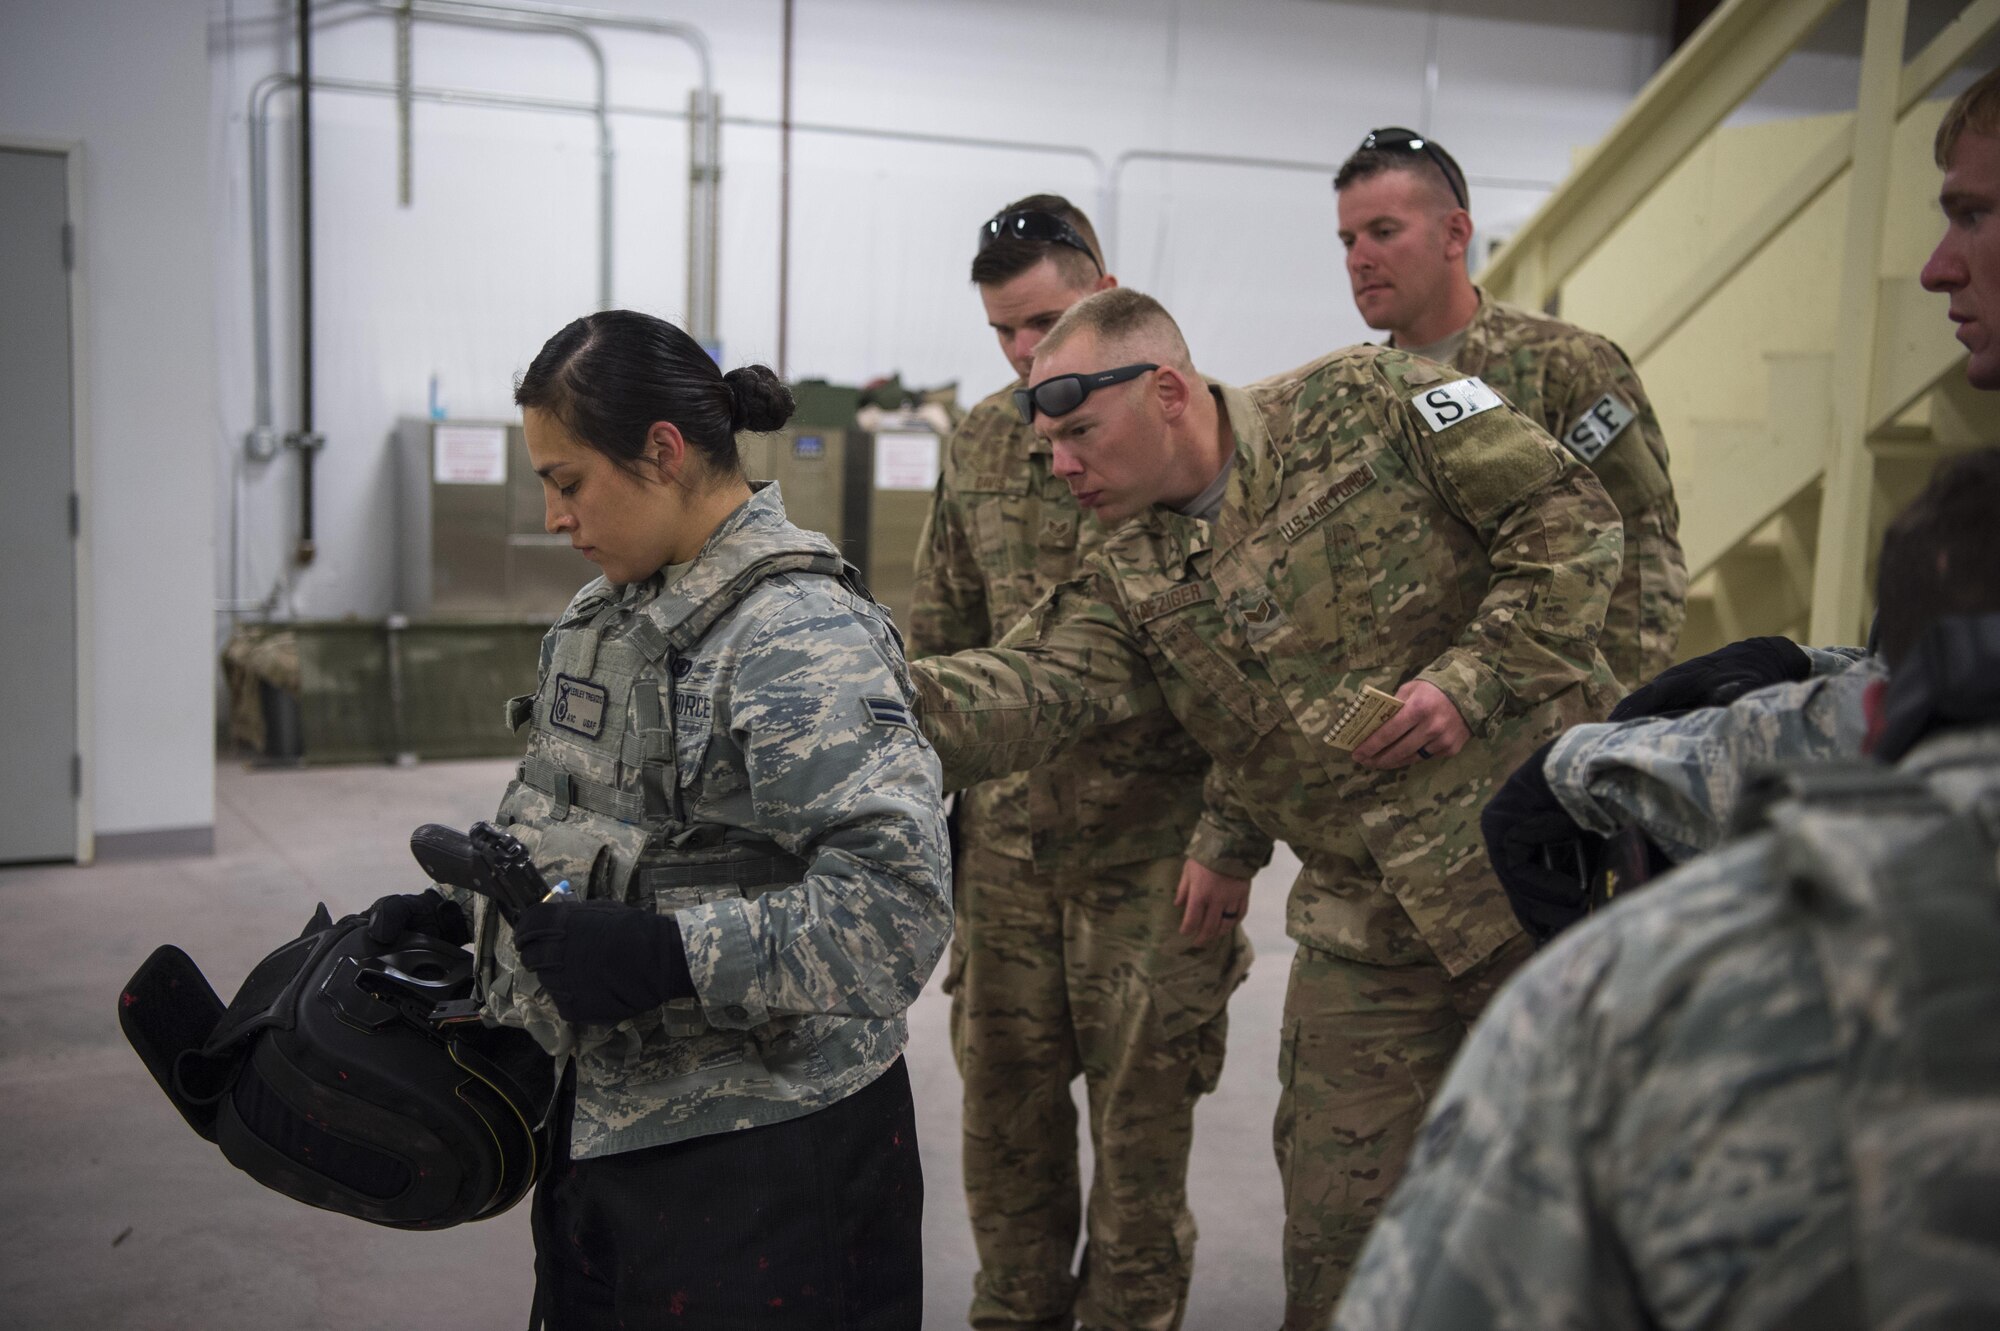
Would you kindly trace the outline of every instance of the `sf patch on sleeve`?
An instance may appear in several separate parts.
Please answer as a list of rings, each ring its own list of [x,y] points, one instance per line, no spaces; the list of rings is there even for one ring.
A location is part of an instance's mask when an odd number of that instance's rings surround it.
[[[1604,450],[1636,417],[1636,412],[1616,394],[1608,392],[1588,407],[1564,432],[1562,441],[1571,453],[1586,465],[1592,463]]]
[[[1473,416],[1502,405],[1502,398],[1479,378],[1473,377],[1437,385],[1415,394],[1410,401],[1434,433],[1439,433]]]

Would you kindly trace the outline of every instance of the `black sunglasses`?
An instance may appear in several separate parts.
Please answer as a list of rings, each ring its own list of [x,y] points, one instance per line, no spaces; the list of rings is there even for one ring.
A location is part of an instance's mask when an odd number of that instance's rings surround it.
[[[1469,204],[1455,164],[1431,140],[1413,131],[1399,127],[1388,127],[1370,131],[1361,142],[1360,149],[1419,154],[1428,157],[1439,169],[1460,208],[1469,210]]]
[[[1031,425],[1036,411],[1050,418],[1063,416],[1077,409],[1089,395],[1098,389],[1135,379],[1141,375],[1161,368],[1155,363],[1137,363],[1094,373],[1076,373],[1052,377],[1027,388],[1013,390],[1013,402],[1023,422]]]
[[[1002,211],[981,225],[977,252],[983,252],[994,243],[1004,238],[1066,245],[1085,253],[1103,271],[1095,253],[1076,228],[1060,217],[1046,212],[1016,209]]]

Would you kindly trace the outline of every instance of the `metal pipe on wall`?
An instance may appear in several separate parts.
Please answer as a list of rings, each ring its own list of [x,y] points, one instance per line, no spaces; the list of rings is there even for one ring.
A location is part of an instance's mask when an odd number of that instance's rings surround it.
[[[690,24],[574,5],[518,3],[513,0],[421,0],[424,8],[473,14],[534,15],[560,19],[589,27],[644,32],[684,43],[693,50],[699,65],[699,87],[692,99],[691,113],[697,124],[691,133],[687,331],[706,346],[717,342],[720,164],[720,110],[713,84],[711,54],[706,34]]]
[[[396,19],[396,62],[398,154],[398,200],[401,207],[411,207],[413,193],[413,101],[408,92],[413,81],[413,39],[414,13],[410,0],[402,0]]]
[[[601,108],[608,106],[608,61],[601,43],[581,25],[565,19],[477,13],[443,0],[364,0],[371,12],[387,17],[402,25],[411,20],[500,31],[549,34],[580,44],[591,58],[596,85],[596,105]],[[598,112],[598,182],[600,234],[598,288],[599,307],[611,306],[614,275],[613,250],[610,239],[615,212],[613,140],[607,110]]]
[[[780,158],[777,349],[777,374],[782,379],[788,376],[789,289],[791,202],[791,164],[794,27],[794,0],[784,0],[782,24],[782,48]]]
[[[314,391],[312,219],[313,197],[311,110],[311,29],[309,0],[297,0],[298,77],[300,90],[298,125],[299,132],[300,332],[300,428],[286,440],[300,452],[300,534],[293,556],[300,566],[311,564],[317,551],[314,536],[314,462],[324,437],[316,433]]]
[[[1320,174],[1330,178],[1339,170],[1339,164],[1225,154],[1147,149],[1132,149],[1119,154],[1104,174],[1100,192],[1098,236],[1106,252],[1107,263],[1114,264],[1120,183],[1125,166],[1138,161],[1149,161],[1276,170]],[[1467,175],[1468,186],[1548,191],[1556,188],[1558,182],[1520,178]]]
[[[276,449],[271,381],[270,252],[266,203],[267,197],[269,100],[277,91],[298,86],[294,75],[272,74],[252,86],[248,114],[253,327],[254,420],[247,444],[252,458],[268,459]],[[450,101],[543,110],[582,111],[597,121],[600,174],[598,299],[602,306],[611,303],[613,197],[610,182],[612,160],[607,68],[601,45],[588,33],[567,25],[534,23],[504,18],[481,20],[434,18],[430,20],[506,30],[549,33],[578,42],[593,61],[597,98],[590,103],[528,98],[498,102],[489,95],[410,89],[412,100]],[[404,5],[362,0],[368,7],[358,12],[324,18],[317,25],[321,30],[370,17],[397,19]],[[403,95],[399,84],[375,84],[357,80],[315,79],[314,87],[343,91]]]

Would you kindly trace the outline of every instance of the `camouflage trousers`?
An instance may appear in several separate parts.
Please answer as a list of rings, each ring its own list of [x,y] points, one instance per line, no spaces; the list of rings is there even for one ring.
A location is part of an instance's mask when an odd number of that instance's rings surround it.
[[[1528,959],[1533,945],[1519,933],[1488,958],[1455,979],[1437,964],[1372,965],[1301,945],[1293,961],[1284,1008],[1280,1066],[1281,1091],[1273,1138],[1286,1209],[1284,1262],[1287,1296],[1285,1331],[1322,1331],[1327,1328],[1369,1228],[1393,1190],[1430,1100],[1469,1029],[1501,983]]]
[[[1170,1331],[1181,1324],[1196,1230],[1184,1196],[1195,1101],[1216,1086],[1224,1058],[1227,998],[1247,972],[1252,950],[1239,929],[1201,948],[1179,934],[1174,896],[1182,862],[1178,857],[1074,874],[1037,874],[1029,864],[971,845],[957,857],[954,894],[957,919],[945,989],[951,996],[951,1040],[964,1083],[963,1152],[965,1186],[980,1264],[969,1321],[974,1328],[1143,1328]],[[1082,1209],[1072,1080],[1084,1077],[1094,1160],[1081,1271],[1072,1275]]]
[[[1673,664],[1684,619],[1689,578],[1681,546],[1667,530],[1668,510],[1655,509],[1625,520],[1625,543],[1620,579],[1613,593],[1598,645],[1620,686],[1629,692]]]

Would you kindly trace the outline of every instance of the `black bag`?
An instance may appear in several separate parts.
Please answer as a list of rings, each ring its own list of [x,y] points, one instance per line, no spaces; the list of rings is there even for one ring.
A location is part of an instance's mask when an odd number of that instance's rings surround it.
[[[501,1214],[527,1193],[547,1156],[545,1120],[555,1087],[555,1063],[524,1031],[483,1027],[475,1017],[471,953],[433,938],[407,934],[386,946],[368,939],[365,915],[333,921],[321,904],[303,934],[259,962],[226,1009],[184,951],[163,945],[142,965],[120,998],[120,1026],[160,1086],[195,1132],[218,1145],[227,1159],[270,1188],[318,1207],[403,1229],[436,1229]]]

